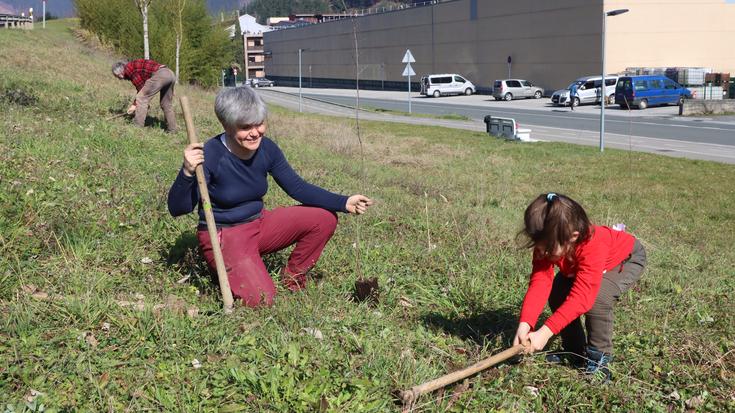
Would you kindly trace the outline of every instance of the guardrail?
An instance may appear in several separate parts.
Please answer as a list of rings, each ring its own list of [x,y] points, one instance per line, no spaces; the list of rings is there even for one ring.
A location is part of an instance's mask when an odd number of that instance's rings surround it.
[[[428,1],[417,2],[409,4],[404,4],[386,7],[371,8],[363,9],[359,9],[355,14],[362,15],[379,14],[394,11],[407,9],[411,8],[427,6],[437,4],[448,0],[426,0]]]
[[[531,129],[524,128],[520,128],[520,126],[515,119],[511,118],[495,117],[495,116],[488,115],[484,117],[487,133],[494,136],[501,137],[511,140],[515,140],[527,142],[536,142],[530,137]]]
[[[30,17],[13,15],[5,14],[0,14],[0,27],[9,29],[12,28],[33,28],[33,19]]]
[[[354,10],[350,13],[345,13],[341,15],[329,17],[320,22],[307,22],[303,21],[283,27],[274,26],[273,30],[284,30],[303,27],[315,24],[325,23],[354,17],[361,17],[369,15],[379,14],[402,10],[433,5],[452,0],[429,0],[408,4],[403,4],[385,7],[380,7]]]

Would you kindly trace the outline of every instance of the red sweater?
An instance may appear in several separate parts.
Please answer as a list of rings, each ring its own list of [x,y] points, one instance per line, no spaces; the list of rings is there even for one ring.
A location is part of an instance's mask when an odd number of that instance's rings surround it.
[[[554,265],[558,266],[562,274],[575,279],[571,289],[562,305],[544,323],[556,335],[574,320],[591,309],[596,299],[604,273],[618,265],[631,254],[635,240],[632,235],[603,226],[593,226],[593,233],[590,239],[576,247],[573,263],[566,259],[554,262],[534,254],[532,273],[521,311],[520,322],[526,322],[533,328],[542,312],[551,292],[554,275]]]

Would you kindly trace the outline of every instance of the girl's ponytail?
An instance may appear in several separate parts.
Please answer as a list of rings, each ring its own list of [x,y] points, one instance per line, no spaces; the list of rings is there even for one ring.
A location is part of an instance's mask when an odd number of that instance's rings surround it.
[[[574,232],[578,232],[579,234],[574,244],[584,243],[591,235],[592,224],[589,220],[585,211],[577,202],[564,195],[551,192],[538,196],[526,209],[524,215],[524,228],[518,235],[522,234],[528,239],[524,245],[528,248],[534,248],[538,246],[543,246],[543,253],[550,255],[561,249],[566,256],[572,251],[569,244],[574,237]]]

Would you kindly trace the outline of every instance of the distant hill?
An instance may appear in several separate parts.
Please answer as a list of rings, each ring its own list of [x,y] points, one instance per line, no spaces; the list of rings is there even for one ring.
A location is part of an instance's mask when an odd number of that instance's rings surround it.
[[[2,0],[0,3],[0,9],[15,9],[16,12],[26,11],[32,7],[36,15],[40,16],[42,8],[42,0]],[[48,0],[46,6],[48,12],[54,16],[63,17],[69,17],[75,15],[75,9],[73,0]],[[206,0],[208,8],[212,14],[218,13],[221,11],[234,11],[243,7],[247,0]]]

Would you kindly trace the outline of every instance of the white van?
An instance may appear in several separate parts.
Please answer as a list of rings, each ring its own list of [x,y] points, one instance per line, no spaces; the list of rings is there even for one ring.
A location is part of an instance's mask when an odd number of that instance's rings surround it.
[[[421,77],[421,94],[423,95],[437,97],[444,95],[458,94],[471,95],[476,91],[475,85],[471,82],[460,75],[456,74],[434,74]]]
[[[576,106],[580,104],[591,103],[600,103],[601,76],[585,76],[577,79],[565,89],[558,90],[553,93],[551,100],[554,105],[565,106],[572,104]],[[618,79],[618,75],[607,75],[605,79],[605,95],[609,104],[614,101],[615,90]],[[572,98],[569,97],[569,90],[573,84],[577,84],[577,94]]]

